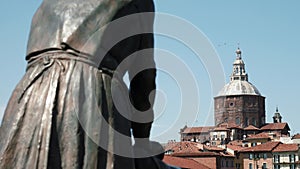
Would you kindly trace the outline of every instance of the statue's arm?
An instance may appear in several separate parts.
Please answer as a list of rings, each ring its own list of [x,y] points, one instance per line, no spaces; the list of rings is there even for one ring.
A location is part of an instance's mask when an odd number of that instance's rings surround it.
[[[144,111],[148,114],[144,117],[147,119],[142,119],[140,123],[136,121],[132,122],[132,126],[133,134],[135,138],[148,138],[150,135],[151,126],[153,119],[153,107],[155,95],[156,83],[155,79],[156,77],[156,73],[153,48],[154,48],[154,37],[153,33],[154,15],[152,17],[148,17],[152,15],[143,16],[142,14],[141,19],[142,28],[143,26],[147,30],[152,30],[152,32],[145,34],[140,34],[140,45],[138,54],[137,54],[135,62],[131,64],[131,69],[135,69],[138,67],[146,68],[145,70],[141,71],[136,75],[136,70],[129,70],[129,76],[131,80],[130,87],[130,95],[131,101],[135,108],[139,111]],[[154,5],[152,0],[145,0],[139,7],[141,12],[154,12]],[[133,72],[134,77],[132,78],[131,72]],[[146,122],[142,122],[145,120]]]

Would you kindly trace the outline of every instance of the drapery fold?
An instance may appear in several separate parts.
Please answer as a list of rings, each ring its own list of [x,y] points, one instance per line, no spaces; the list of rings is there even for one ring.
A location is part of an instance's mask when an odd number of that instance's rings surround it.
[[[117,132],[123,133],[130,137],[131,122],[120,115],[112,103],[112,92],[117,92],[119,96],[126,95],[124,91],[125,85],[122,81],[113,81],[118,85],[111,85],[112,77],[85,63],[70,59],[68,60],[50,59],[48,65],[41,61],[29,68],[23,78],[14,91],[13,96],[18,96],[22,95],[22,97],[12,97],[8,104],[1,129],[0,168],[66,168],[121,168],[134,168],[134,162],[128,158],[118,156],[111,153],[115,147],[121,146],[127,148],[127,152],[132,152],[131,139],[124,140],[122,145],[118,145],[114,144],[115,134]],[[65,57],[69,54],[57,54]],[[111,166],[117,163],[121,165]],[[33,84],[30,80],[34,80]]]

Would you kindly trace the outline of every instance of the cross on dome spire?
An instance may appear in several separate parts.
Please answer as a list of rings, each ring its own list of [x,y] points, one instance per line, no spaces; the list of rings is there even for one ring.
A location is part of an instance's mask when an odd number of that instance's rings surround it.
[[[248,81],[248,75],[245,70],[245,65],[243,60],[242,59],[242,52],[238,46],[238,49],[236,51],[237,57],[236,55],[236,60],[234,62],[233,67],[233,71],[230,78],[231,80],[232,81],[237,80],[244,81]]]

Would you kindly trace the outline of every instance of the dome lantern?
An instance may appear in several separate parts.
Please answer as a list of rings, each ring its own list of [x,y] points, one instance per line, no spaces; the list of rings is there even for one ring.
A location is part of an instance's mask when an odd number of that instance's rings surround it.
[[[245,70],[245,64],[243,60],[242,59],[242,55],[241,57],[242,52],[239,47],[236,51],[237,56],[236,59],[233,64],[233,72],[232,72],[230,80],[232,81],[237,80],[244,81],[248,81],[248,75]]]

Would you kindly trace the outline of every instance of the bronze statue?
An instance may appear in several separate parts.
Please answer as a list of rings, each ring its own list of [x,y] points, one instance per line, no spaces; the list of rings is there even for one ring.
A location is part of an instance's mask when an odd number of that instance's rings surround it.
[[[115,27],[115,32],[113,27],[107,26],[110,22],[127,15],[144,12],[154,12],[153,0],[44,0],[33,17],[26,58],[28,62],[26,73],[15,89],[5,111],[0,133],[0,169],[21,168],[45,168],[54,169],[59,168],[66,169],[77,168],[92,169],[96,168],[103,169],[133,169],[148,164],[142,168],[169,168],[156,157],[135,158],[129,154],[135,154],[131,140],[131,132],[136,140],[141,137],[146,146],[152,144],[148,141],[153,117],[153,97],[149,99],[149,95],[155,88],[155,79],[156,73],[153,55],[153,14],[142,17],[137,17],[125,27]],[[137,111],[146,111],[148,115],[148,120],[141,122],[129,119],[131,108],[127,106],[129,111],[121,113],[115,105],[113,95],[125,106],[132,104]],[[125,38],[115,44],[111,44],[111,37],[118,33],[124,33],[133,29],[146,29],[143,34],[139,34]],[[142,49],[149,49],[145,55],[137,57],[123,69],[118,69],[119,64],[125,60],[128,56]],[[149,68],[134,74],[135,64],[147,64]],[[129,91],[122,78],[127,71],[131,80]],[[130,155],[124,156],[115,151],[123,151]],[[124,136],[121,145],[118,134]],[[130,101],[123,99],[129,97]]]

